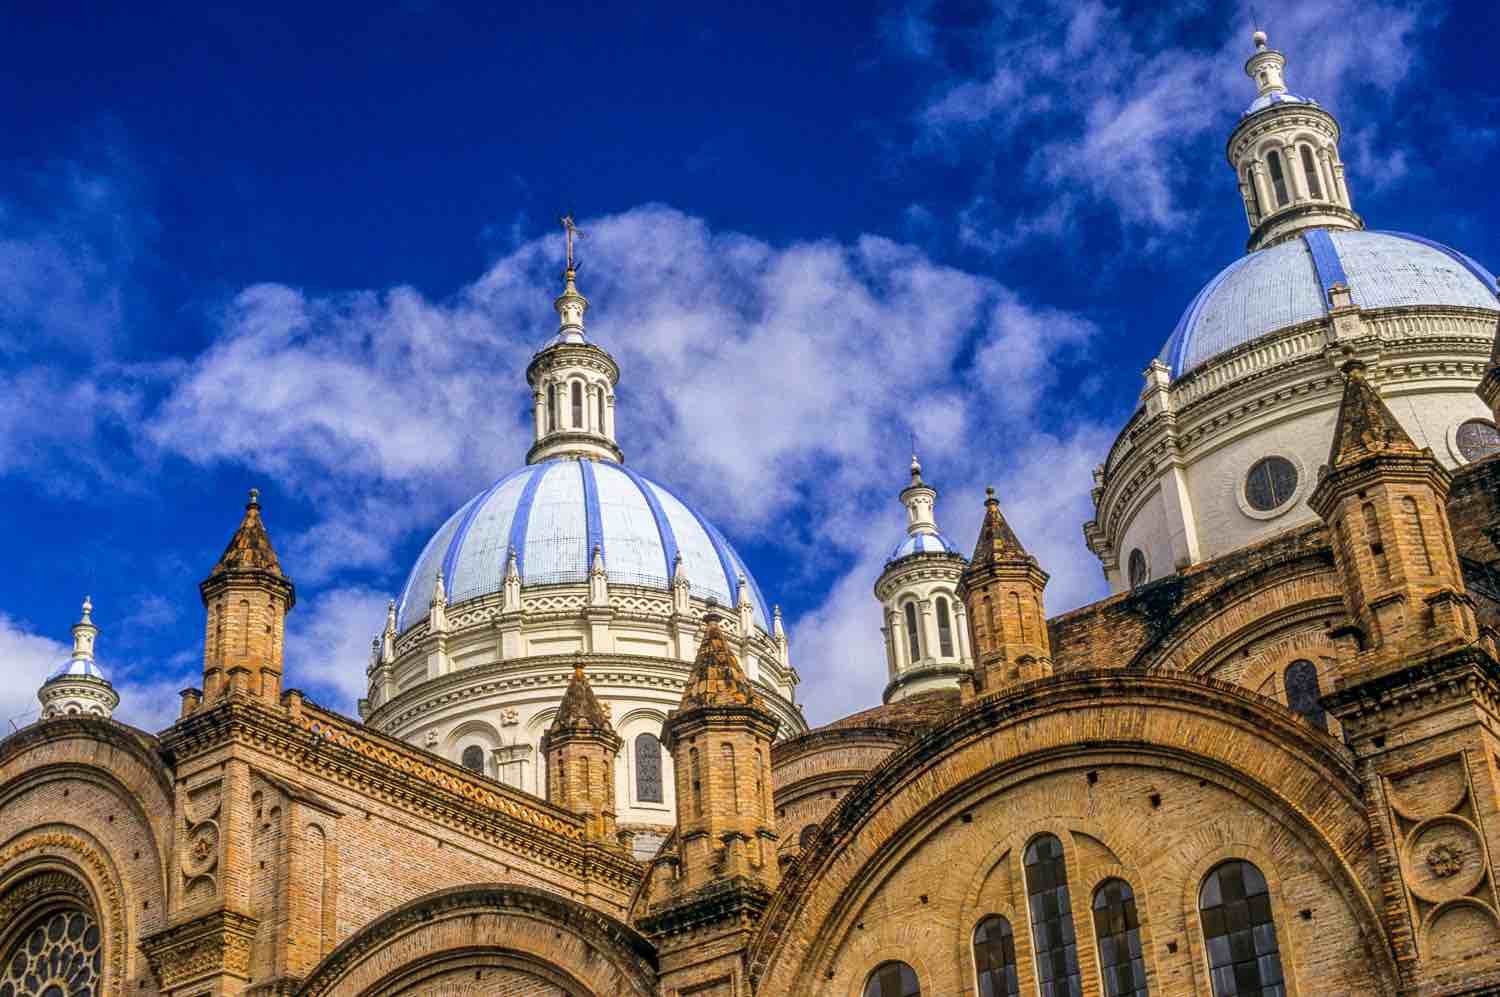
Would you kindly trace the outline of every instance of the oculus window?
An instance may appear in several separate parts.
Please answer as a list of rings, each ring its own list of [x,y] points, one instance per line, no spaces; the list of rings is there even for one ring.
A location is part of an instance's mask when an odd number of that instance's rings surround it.
[[[1282,506],[1293,497],[1298,483],[1298,473],[1295,465],[1288,459],[1278,456],[1268,456],[1256,462],[1250,469],[1245,482],[1245,497],[1248,504],[1257,511],[1266,512]]]
[[[1500,432],[1493,423],[1483,419],[1471,419],[1460,425],[1456,435],[1457,448],[1465,461],[1472,462],[1500,453]]]

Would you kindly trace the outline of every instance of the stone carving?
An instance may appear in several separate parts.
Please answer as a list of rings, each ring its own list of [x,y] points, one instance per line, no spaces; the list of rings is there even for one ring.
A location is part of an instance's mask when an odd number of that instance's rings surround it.
[[[1426,863],[1433,873],[1440,878],[1448,878],[1457,874],[1462,869],[1464,856],[1460,849],[1448,843],[1444,842],[1436,845],[1429,849],[1426,855]]]
[[[226,911],[221,911],[168,929],[142,940],[141,948],[164,989],[172,989],[207,976],[229,975],[244,980],[249,979],[251,948],[258,922],[255,918]]]
[[[440,739],[438,733],[434,730],[429,730],[425,736],[424,742],[426,747],[431,748],[437,746]]]
[[[500,721],[503,726],[513,726],[519,724],[519,714],[517,709],[513,707],[506,707],[500,711]]]

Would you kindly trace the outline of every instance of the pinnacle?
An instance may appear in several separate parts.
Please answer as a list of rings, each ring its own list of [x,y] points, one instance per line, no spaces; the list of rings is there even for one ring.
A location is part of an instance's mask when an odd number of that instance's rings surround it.
[[[242,520],[210,576],[245,571],[260,571],[283,577],[276,554],[261,516],[257,489],[252,489]]]
[[[1346,382],[1333,436],[1328,462],[1329,468],[1336,468],[1376,454],[1393,452],[1414,454],[1420,451],[1381,399],[1377,390],[1367,379],[1364,363],[1352,359],[1343,368]]]
[[[574,659],[573,672],[556,716],[549,730],[557,731],[589,726],[602,730],[612,730],[611,726],[584,673],[582,653],[577,653]]]
[[[721,628],[719,615],[711,609],[704,619],[705,626],[689,680],[681,702],[680,709],[710,706],[760,706],[760,700],[730,648]]]
[[[985,513],[978,539],[970,565],[978,565],[1010,560],[1024,560],[1030,557],[1000,511],[993,487],[988,487],[986,491]]]

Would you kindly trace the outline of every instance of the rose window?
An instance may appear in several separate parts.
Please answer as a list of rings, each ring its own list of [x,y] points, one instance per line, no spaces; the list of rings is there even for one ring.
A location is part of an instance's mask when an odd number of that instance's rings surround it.
[[[0,997],[95,997],[100,994],[103,958],[101,932],[93,915],[79,910],[53,912],[42,917],[31,928],[20,935],[0,966]]]

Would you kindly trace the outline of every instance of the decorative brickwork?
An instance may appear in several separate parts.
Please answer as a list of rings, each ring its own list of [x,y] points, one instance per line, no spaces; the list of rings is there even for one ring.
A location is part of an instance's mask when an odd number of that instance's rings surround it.
[[[615,797],[615,768],[622,742],[594,694],[584,673],[582,654],[575,658],[574,671],[556,716],[547,733],[547,767],[550,799],[557,805],[580,815],[588,834],[610,843],[615,839],[616,810]]]
[[[965,604],[974,649],[975,671],[961,686],[967,696],[993,694],[1014,683],[1045,677],[1052,673],[1052,655],[1043,606],[1043,593],[1048,577],[1039,567],[1035,558],[1026,552],[1001,513],[993,489],[988,489],[985,510],[974,555],[960,579],[958,594]]]

